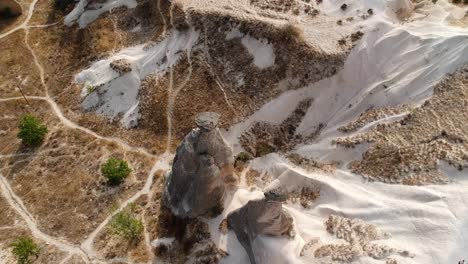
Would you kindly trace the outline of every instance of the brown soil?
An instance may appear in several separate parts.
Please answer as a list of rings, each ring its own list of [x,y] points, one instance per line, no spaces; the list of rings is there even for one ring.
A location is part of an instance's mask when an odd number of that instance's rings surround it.
[[[383,118],[408,112],[414,107],[406,105],[401,105],[403,106],[394,107],[372,108],[360,114],[360,115],[357,119],[342,127],[338,128],[338,130],[347,133],[354,132],[368,124]]]
[[[108,225],[98,236],[94,245],[100,256],[104,259],[113,259],[117,258],[132,259],[132,261],[139,263],[147,263],[150,259],[150,257],[147,246],[146,246],[143,234],[142,233],[140,238],[136,240],[130,240],[123,238],[116,234],[114,234]],[[143,212],[143,208],[139,206],[135,206],[137,209],[136,216],[140,219]],[[141,200],[145,200],[146,196]]]
[[[301,135],[296,134],[296,130],[312,103],[312,99],[305,99],[299,102],[295,110],[279,125],[277,125],[265,122],[257,122],[253,124],[251,128],[242,134],[240,138],[240,142],[243,148],[252,155],[256,157],[260,157],[268,154],[272,152],[291,150],[293,147],[304,139]]]
[[[250,187],[255,186],[262,188],[266,187],[273,179],[271,175],[267,172],[260,172],[256,170],[252,169],[251,169],[246,172],[245,176],[247,185]]]
[[[34,101],[35,108],[32,112],[41,117],[50,130],[42,145],[34,149],[24,148],[16,137],[18,132],[17,125],[19,117],[22,113],[28,112],[29,108],[15,101],[1,104],[2,112],[9,117],[2,120],[1,125],[9,140],[0,142],[0,147],[2,155],[14,155],[0,158],[2,165],[1,172],[9,181],[17,195],[21,197],[29,211],[38,219],[41,230],[45,231],[54,236],[61,236],[76,242],[80,241],[95,228],[107,215],[111,206],[116,203],[127,198],[143,186],[153,161],[142,154],[123,151],[116,145],[102,141],[76,130],[67,129],[57,122],[56,118],[51,115],[51,111],[43,101]],[[111,188],[107,186],[103,177],[100,172],[100,166],[110,156],[123,158],[129,162],[132,173],[121,187]]]
[[[44,89],[40,84],[39,74],[37,72],[35,66],[32,62],[31,53],[24,44],[25,37],[24,30],[20,30],[0,40],[1,53],[0,60],[0,98],[13,97],[22,96],[20,89],[24,92],[25,95],[31,95],[40,96],[44,95]]]
[[[320,170],[318,171],[329,173],[333,173],[336,169],[337,165],[339,165],[339,162],[335,162],[327,163],[321,162],[311,159],[303,157],[301,155],[294,153],[287,155],[288,160],[293,163],[293,164],[302,168],[308,171],[313,171]]]
[[[12,209],[4,198],[0,196],[0,216],[0,255],[5,254],[2,252],[8,252],[6,259],[1,259],[2,263],[7,264],[12,264],[16,263],[14,256],[10,253],[12,249],[10,246],[18,237],[31,237],[31,234],[26,225],[19,215]],[[42,249],[40,254],[35,263],[58,263],[66,256],[54,247],[43,244],[39,241],[35,241]]]
[[[99,139],[80,130],[67,128],[56,116],[46,100],[29,98],[30,106],[23,100],[0,101],[0,171],[36,221],[40,231],[74,244],[81,243],[111,212],[112,208],[141,190],[155,159],[138,151],[127,151],[118,144]],[[73,82],[74,76],[94,62],[128,46],[161,40],[164,28],[171,30],[169,13],[170,1],[160,1],[160,11],[157,1],[139,0],[136,9],[119,8],[101,16],[83,30],[74,25],[70,27],[63,25],[64,13],[54,10],[53,3],[48,1],[38,1],[29,25],[42,26],[29,28],[27,40],[24,28],[0,40],[2,48],[0,59],[0,95],[1,99],[21,96],[17,87],[21,87],[27,96],[45,96],[46,87],[52,100],[56,102],[66,118],[105,137],[119,138],[131,145],[142,147],[152,153],[161,154],[166,148],[169,74],[158,78],[150,76],[143,81],[141,93],[142,118],[140,127],[128,130],[94,113],[83,113],[80,108],[80,87]],[[189,16],[195,27],[202,32],[200,39],[202,44],[193,51],[191,65],[185,55],[173,69],[174,89],[181,88],[175,99],[172,117],[173,135],[171,151],[192,127],[194,114],[201,111],[215,111],[222,114],[222,127],[226,128],[247,116],[285,89],[293,89],[332,75],[342,66],[345,54],[325,55],[304,43],[298,31],[292,35],[288,28],[281,28],[247,19],[235,18],[228,22],[223,14],[192,11],[186,15],[179,5],[173,9],[174,28],[184,30]],[[202,263],[216,263],[227,254],[219,249],[209,240],[208,226],[203,222],[175,219],[161,201],[164,171],[156,174],[151,193],[140,197],[136,202],[141,208],[145,226],[151,241],[159,237],[176,236],[172,248],[154,250],[157,258],[175,263],[184,263],[190,256]],[[145,240],[133,245],[119,240],[104,227],[94,242],[100,259],[122,257],[137,262],[146,262],[151,256]],[[225,41],[225,34],[233,22],[239,24],[241,31],[254,37],[267,39],[275,45],[276,65],[268,69],[258,69],[239,39]],[[49,131],[42,145],[34,149],[23,147],[17,137],[19,117],[25,113],[33,113],[44,121]],[[100,173],[100,166],[108,157],[118,157],[127,160],[133,172],[120,187],[109,187]],[[0,200],[1,219],[0,227],[11,226],[12,232],[0,232],[0,250],[17,235],[30,235],[20,219],[15,226],[18,216]],[[58,263],[67,256],[52,247],[47,247],[37,263]],[[33,52],[44,71],[45,88],[41,84],[39,69],[33,59]],[[286,78],[296,80],[286,87],[279,87],[278,82]],[[83,263],[80,257],[72,255],[66,263]],[[236,77],[243,75],[244,85],[239,86]],[[298,121],[292,119],[285,123],[284,129],[290,129],[289,124]],[[142,26],[140,32],[129,32],[138,25]],[[240,56],[231,56],[236,51]],[[194,70],[189,77],[189,69]]]
[[[318,188],[314,189],[307,187],[302,187],[288,193],[288,201],[295,203],[299,202],[302,207],[306,209],[310,209],[311,203],[320,197],[320,191]]]

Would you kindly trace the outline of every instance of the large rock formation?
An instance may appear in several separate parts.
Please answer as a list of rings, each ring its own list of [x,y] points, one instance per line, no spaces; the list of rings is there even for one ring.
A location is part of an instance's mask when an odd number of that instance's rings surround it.
[[[234,160],[231,149],[224,140],[217,128],[219,117],[217,113],[206,112],[199,114],[196,118],[197,128],[193,129],[184,139],[182,143],[178,146],[171,173],[167,180],[165,195],[166,201],[172,212],[176,216],[184,218],[192,218],[203,215],[220,213],[222,211],[225,192],[225,185],[235,181],[233,173],[233,164]]]
[[[282,204],[287,198],[287,194],[282,188],[273,188],[264,193],[265,198],[257,200],[250,200],[247,204],[228,215],[228,225],[235,233],[239,241],[245,249],[247,251],[251,264],[255,264],[259,262],[256,258],[257,255],[253,246],[254,241],[258,235],[267,235],[278,236],[285,235],[292,236],[293,222],[293,218],[282,208]]]

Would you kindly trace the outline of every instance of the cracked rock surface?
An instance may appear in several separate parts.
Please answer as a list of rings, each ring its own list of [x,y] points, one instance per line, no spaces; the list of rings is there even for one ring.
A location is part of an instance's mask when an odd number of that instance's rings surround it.
[[[219,114],[208,112],[199,114],[196,118],[197,128],[193,129],[184,139],[177,149],[172,168],[172,171],[168,177],[167,182],[165,196],[172,213],[179,217],[186,218],[194,218],[203,215],[215,215],[222,211],[225,192],[225,183],[233,181],[233,163],[234,161],[231,149],[224,140],[217,128],[219,118]]]
[[[283,209],[282,204],[287,198],[287,193],[283,190],[279,188],[272,188],[264,193],[265,197],[262,199],[249,201],[247,204],[228,215],[228,227],[234,231],[239,241],[246,251],[252,264],[262,263],[257,258],[262,255],[255,251],[255,239],[260,235],[265,235],[276,236],[287,235],[292,236],[293,223],[293,219],[287,211]]]

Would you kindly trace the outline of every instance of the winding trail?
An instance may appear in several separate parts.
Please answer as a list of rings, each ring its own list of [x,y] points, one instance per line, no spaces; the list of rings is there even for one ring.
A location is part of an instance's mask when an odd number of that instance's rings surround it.
[[[208,68],[211,74],[215,79],[215,81],[220,90],[223,94],[226,103],[231,110],[235,115],[237,117],[239,116],[237,112],[228,98],[223,85],[220,79],[209,63],[210,60],[211,62],[211,57],[209,53],[208,46],[208,42],[207,35],[208,37],[207,28],[205,24],[204,27],[204,51],[206,59],[206,61],[203,61]]]
[[[26,18],[21,24],[7,32],[2,34],[0,34],[0,39],[1,39],[21,29],[23,29],[27,30],[28,27],[27,23],[28,24],[33,14],[35,7],[36,3],[40,0],[33,0],[33,1],[29,7],[28,12]]]
[[[170,169],[169,163],[173,155],[167,152],[166,151],[154,165],[149,173],[144,186],[141,190],[134,194],[132,197],[120,204],[119,208],[106,218],[89,236],[81,245],[81,249],[91,258],[95,258],[96,254],[93,248],[93,244],[96,237],[102,229],[106,226],[113,216],[123,210],[125,207],[134,202],[143,195],[148,194],[152,186],[155,172],[159,170],[166,170]]]
[[[0,189],[2,194],[12,209],[16,211],[26,223],[33,236],[47,243],[55,246],[60,250],[68,253],[74,255],[78,255],[87,263],[89,263],[89,259],[87,255],[78,247],[71,244],[67,242],[50,236],[44,233],[38,228],[37,223],[33,216],[27,210],[22,201],[13,191],[11,187],[5,177],[0,173]]]
[[[73,129],[77,129],[86,133],[96,138],[104,141],[111,142],[115,143],[125,150],[138,153],[143,154],[149,157],[155,158],[158,156],[148,152],[146,149],[139,147],[134,147],[128,144],[124,141],[119,138],[111,137],[107,137],[101,136],[93,131],[87,128],[81,126],[73,122],[65,117],[61,111],[59,107],[50,97],[32,96],[26,96],[27,99],[36,100],[42,100],[48,102],[55,114],[59,119],[62,124],[69,128]],[[23,100],[23,97],[19,96],[20,97],[13,97],[0,99],[0,103],[5,102],[19,100]]]
[[[67,263],[73,256],[78,256],[86,263],[107,263],[109,262],[99,260],[96,255],[93,246],[95,238],[115,214],[119,212],[129,204],[135,201],[142,196],[149,193],[152,185],[155,172],[161,169],[166,170],[170,168],[169,163],[173,155],[166,151],[153,166],[147,177],[144,187],[130,198],[122,203],[119,208],[110,215],[78,246],[61,239],[53,237],[41,231],[38,227],[38,225],[32,214],[28,211],[20,197],[15,194],[7,180],[1,173],[0,176],[0,188],[2,196],[4,196],[10,207],[16,211],[26,223],[33,236],[38,239],[55,246],[60,250],[69,254],[65,258],[61,260],[61,264]],[[150,153],[144,148],[131,146],[119,138],[101,136],[89,129],[81,126],[66,118],[57,104],[49,94],[47,85],[45,81],[45,72],[34,50],[29,43],[29,28],[51,26],[55,24],[31,26],[28,26],[38,0],[34,0],[29,7],[26,19],[18,26],[5,33],[0,35],[0,40],[19,30],[24,29],[25,33],[24,43],[31,54],[34,64],[39,72],[42,87],[44,88],[45,96],[22,96],[6,98],[0,98],[0,103],[26,99],[46,101],[50,106],[55,114],[63,125],[72,129],[77,129],[98,139],[115,143],[125,150],[140,153],[153,158],[158,157]],[[149,239],[149,235],[145,233],[145,241]],[[166,30],[166,26],[164,23],[164,34]],[[157,5],[160,6],[160,0]],[[162,16],[164,22],[165,24],[164,16]]]
[[[174,67],[170,66],[169,76],[170,76],[168,91],[168,105],[166,109],[166,114],[168,130],[167,135],[166,152],[169,152],[170,150],[171,143],[172,139],[172,114],[173,110],[170,104],[171,99],[172,95],[173,85],[173,68]]]

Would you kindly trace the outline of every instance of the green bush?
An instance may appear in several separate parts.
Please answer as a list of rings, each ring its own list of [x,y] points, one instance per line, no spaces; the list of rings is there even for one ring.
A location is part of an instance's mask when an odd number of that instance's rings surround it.
[[[262,142],[258,143],[257,144],[255,147],[256,155],[254,156],[258,157],[261,157],[266,155],[275,151],[275,149],[271,146],[266,143]]]
[[[115,158],[111,158],[105,162],[101,168],[101,172],[107,179],[109,184],[112,185],[117,185],[123,182],[124,179],[130,174],[131,170],[128,166],[127,162],[123,160]]]
[[[140,240],[144,228],[142,221],[135,216],[135,208],[133,204],[130,204],[129,207],[113,216],[110,223],[110,228],[111,232],[131,241],[136,241]]]
[[[20,264],[27,264],[32,263],[35,258],[37,258],[40,252],[40,248],[38,246],[31,238],[23,237],[19,237],[9,246],[13,247],[12,252],[16,257],[17,259],[17,263]]]
[[[96,89],[96,87],[91,85],[86,85],[86,87],[88,94],[89,94],[95,91]]]
[[[17,137],[21,139],[23,144],[30,147],[34,147],[41,144],[48,130],[46,126],[42,124],[42,121],[38,118],[31,114],[26,114],[22,116],[18,127],[20,130]]]
[[[252,159],[251,155],[246,152],[240,152],[235,158],[236,163],[237,161],[246,162]]]

